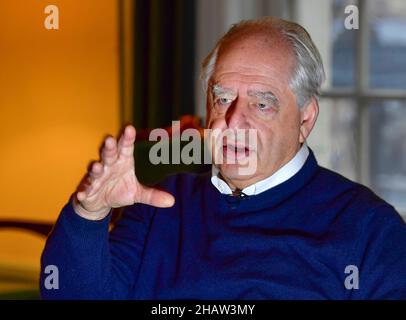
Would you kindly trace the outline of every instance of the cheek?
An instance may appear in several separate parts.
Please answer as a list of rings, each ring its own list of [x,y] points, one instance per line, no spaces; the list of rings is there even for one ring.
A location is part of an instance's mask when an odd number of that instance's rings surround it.
[[[274,155],[277,151],[277,149],[285,146],[291,144],[292,140],[295,136],[292,125],[282,121],[273,121],[275,122],[269,123],[265,126],[256,126],[258,134],[258,152],[265,151],[264,154],[270,154]]]
[[[283,132],[286,137],[287,138],[291,137],[292,138],[296,138],[297,133],[299,132],[300,126],[300,112],[297,108],[296,106],[293,107],[289,109],[291,110],[286,110],[280,118],[278,122],[278,125],[281,132]]]
[[[220,117],[215,115],[216,114],[211,113],[207,118],[207,123],[206,127],[209,129],[221,129],[225,127],[225,124],[224,117]]]
[[[275,136],[273,129],[269,126],[259,126],[255,129],[257,129],[257,150],[259,154],[268,154],[270,149],[272,149],[272,145],[274,144]]]

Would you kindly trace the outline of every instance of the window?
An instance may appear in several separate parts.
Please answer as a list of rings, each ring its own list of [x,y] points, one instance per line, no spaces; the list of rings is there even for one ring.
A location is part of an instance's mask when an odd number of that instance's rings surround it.
[[[315,129],[310,138],[309,144],[315,151],[321,164],[339,172],[346,176],[369,186],[380,196],[396,207],[400,213],[406,214],[406,2],[401,0],[382,1],[378,0],[313,0],[309,1],[296,1],[294,18],[307,28],[320,50],[326,67],[327,79],[320,102],[320,116]],[[359,14],[359,29],[346,29],[344,22],[350,13],[345,13],[345,8],[350,5],[357,6]]]

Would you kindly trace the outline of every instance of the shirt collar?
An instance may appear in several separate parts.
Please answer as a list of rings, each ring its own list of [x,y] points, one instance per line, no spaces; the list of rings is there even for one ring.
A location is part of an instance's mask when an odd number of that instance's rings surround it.
[[[242,192],[247,195],[255,195],[259,194],[284,182],[289,179],[297,173],[303,166],[307,159],[309,154],[309,150],[306,144],[304,142],[303,145],[292,159],[273,174],[271,176],[260,181],[243,189]],[[219,177],[219,169],[213,165],[212,168],[212,174],[211,181],[214,186],[223,194],[231,195],[232,191],[228,184],[224,180]]]

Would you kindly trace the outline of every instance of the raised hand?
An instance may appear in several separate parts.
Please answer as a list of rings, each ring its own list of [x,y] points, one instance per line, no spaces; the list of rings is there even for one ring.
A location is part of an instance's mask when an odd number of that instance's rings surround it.
[[[112,208],[122,207],[136,203],[143,203],[158,207],[169,207],[173,206],[175,200],[173,196],[166,192],[145,186],[139,183],[134,171],[134,159],[133,155],[136,132],[134,126],[127,126],[124,131],[118,142],[112,137],[106,138],[101,152],[101,158],[99,162],[94,162],[88,173],[79,186],[74,198],[74,208],[77,214],[89,220],[99,220],[104,218]]]

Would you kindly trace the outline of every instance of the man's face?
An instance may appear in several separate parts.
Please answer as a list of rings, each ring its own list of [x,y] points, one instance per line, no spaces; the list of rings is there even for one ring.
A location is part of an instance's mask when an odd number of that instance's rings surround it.
[[[243,129],[257,129],[257,146],[251,145],[247,135],[236,143],[225,142],[222,150],[224,159],[223,164],[217,164],[222,176],[232,188],[244,188],[271,175],[290,160],[300,148],[300,113],[296,103],[296,97],[289,87],[289,82],[294,61],[290,47],[276,36],[275,39],[258,36],[251,36],[247,38],[230,42],[219,54],[218,60],[214,74],[209,84],[207,100],[207,128],[212,129],[220,129],[221,131]],[[240,175],[238,159],[253,157],[256,157],[257,164],[255,172],[249,175]],[[237,164],[228,163],[231,157],[237,158]]]

